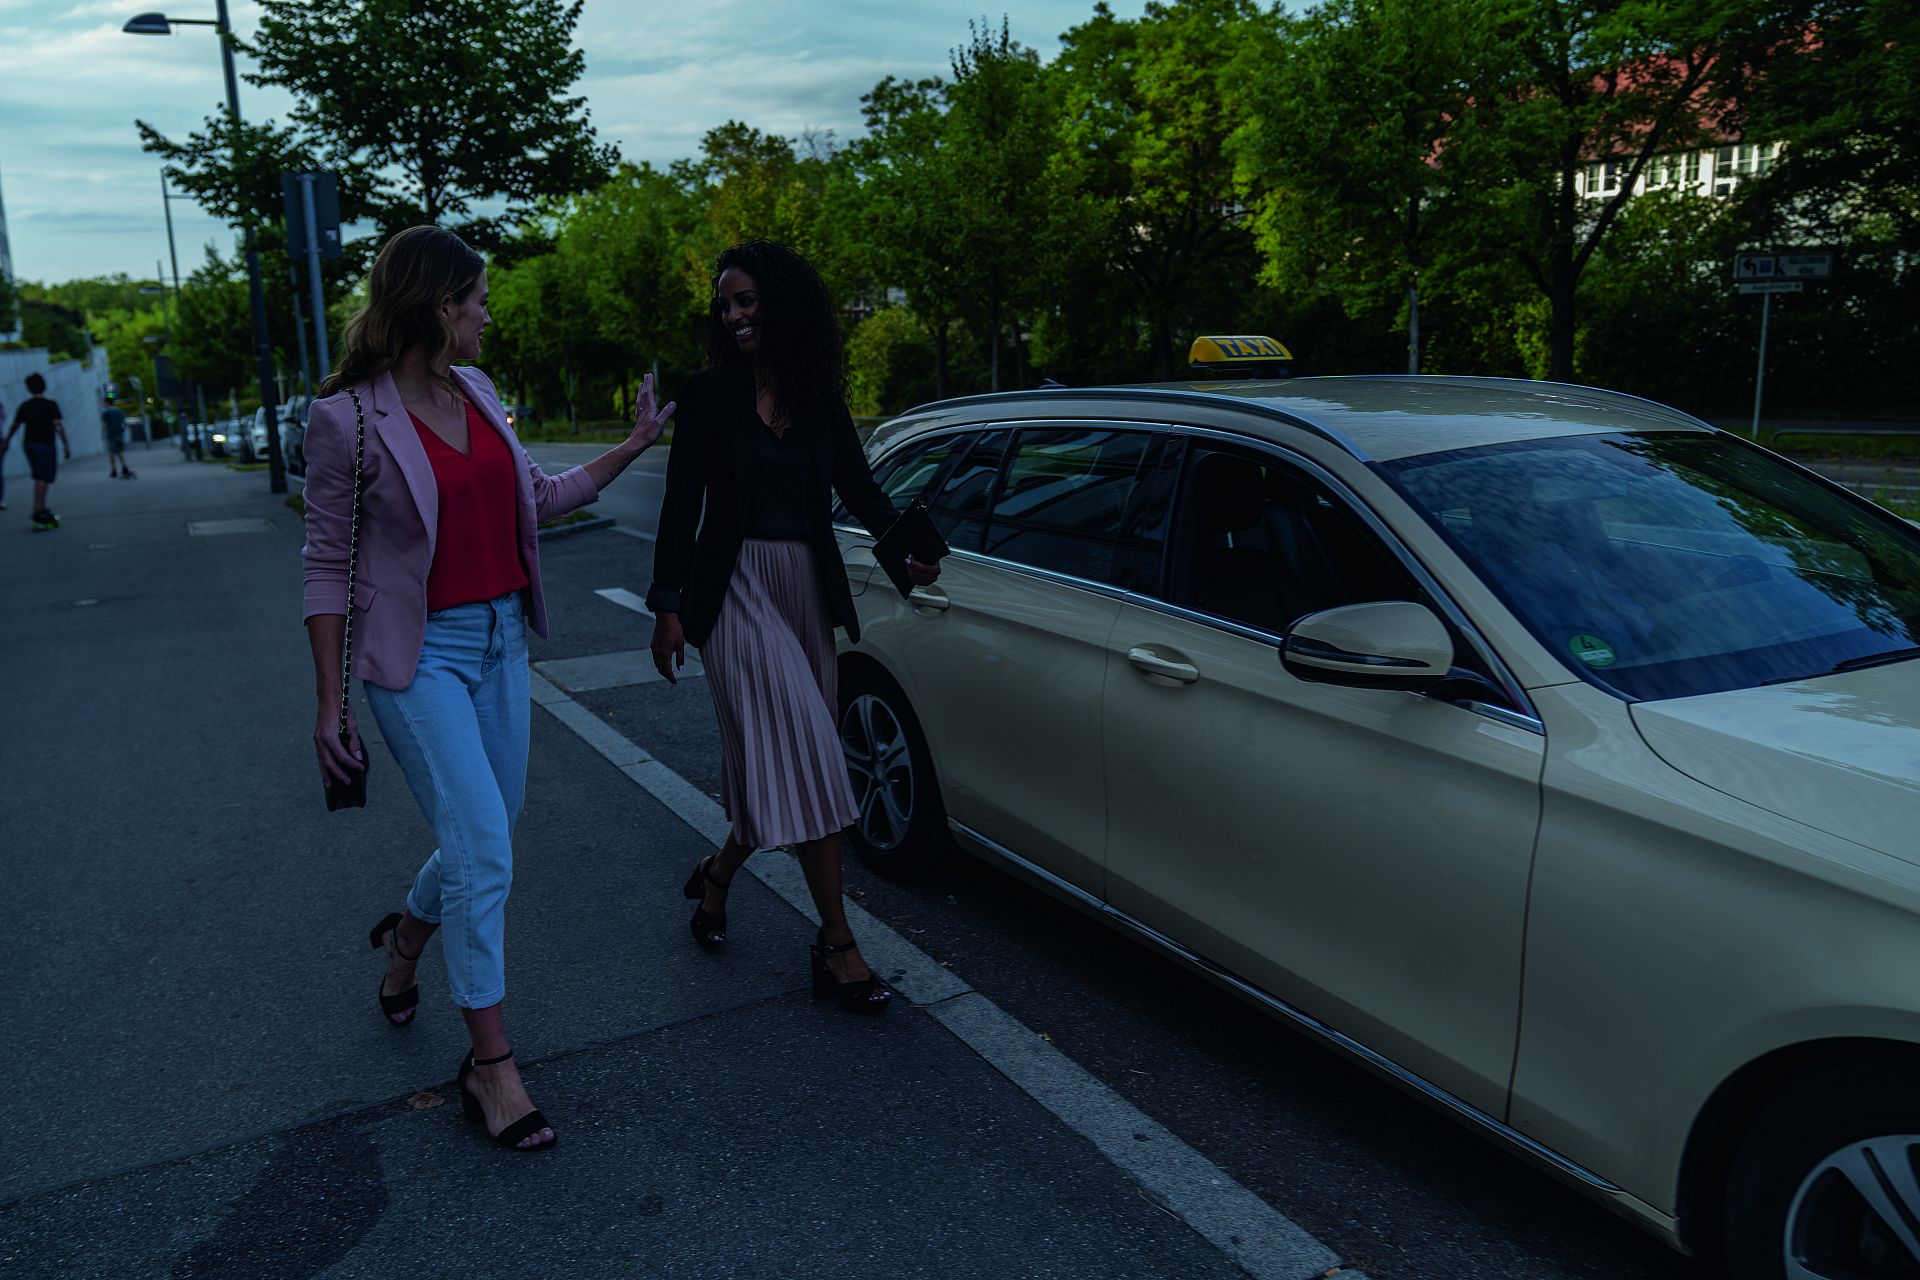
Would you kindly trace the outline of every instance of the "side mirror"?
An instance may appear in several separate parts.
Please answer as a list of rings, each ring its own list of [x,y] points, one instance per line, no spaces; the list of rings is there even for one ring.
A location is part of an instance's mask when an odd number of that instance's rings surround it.
[[[1413,690],[1444,680],[1453,668],[1454,646],[1444,623],[1424,604],[1402,601],[1383,601],[1338,607],[1303,616],[1288,629],[1280,651],[1284,669],[1303,680],[1374,689]]]

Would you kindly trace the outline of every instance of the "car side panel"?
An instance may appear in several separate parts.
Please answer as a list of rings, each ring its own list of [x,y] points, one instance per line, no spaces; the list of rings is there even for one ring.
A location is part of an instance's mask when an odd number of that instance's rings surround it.
[[[1011,568],[970,553],[956,552],[943,561],[941,578],[929,592],[949,602],[944,610],[917,607],[901,597],[878,573],[857,600],[863,633],[857,650],[873,655],[904,687],[934,758],[948,815],[1014,850],[1090,894],[1102,893],[1106,818],[1101,751],[1101,707],[1106,641],[1120,604],[1115,597]]]
[[[1517,1026],[1526,886],[1535,833],[1543,741],[1539,734],[1418,695],[1304,682],[1283,671],[1276,646],[1128,601],[1109,647],[1106,750],[1110,823],[1108,878],[1110,902],[1491,1115],[1504,1113]],[[1136,670],[1127,654],[1136,646],[1195,667],[1199,678],[1183,686]]]
[[[1679,1172],[1692,1125],[1714,1091],[1742,1067],[1779,1049],[1812,1041],[1859,1036],[1920,1043],[1920,869],[1798,824],[1698,784],[1659,760],[1634,731],[1627,705],[1582,682],[1532,691],[1552,745],[1544,780],[1543,819],[1530,904],[1524,1005],[1510,1125],[1613,1181],[1663,1212],[1674,1213]]]

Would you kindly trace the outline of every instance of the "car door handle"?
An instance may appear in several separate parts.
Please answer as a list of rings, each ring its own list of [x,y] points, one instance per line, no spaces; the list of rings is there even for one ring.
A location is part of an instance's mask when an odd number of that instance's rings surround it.
[[[1137,669],[1152,675],[1160,676],[1183,683],[1193,683],[1199,679],[1200,673],[1196,666],[1186,663],[1169,660],[1143,647],[1133,647],[1128,650],[1127,658]]]
[[[909,593],[908,600],[914,607],[945,611],[950,607],[951,601],[945,594],[922,587],[916,587]]]

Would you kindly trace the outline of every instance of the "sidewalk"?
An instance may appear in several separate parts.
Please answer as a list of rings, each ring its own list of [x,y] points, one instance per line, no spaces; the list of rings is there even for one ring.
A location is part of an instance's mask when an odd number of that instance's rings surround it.
[[[23,511],[0,514],[0,715],[11,748],[0,806],[0,1008],[17,1072],[0,1159],[0,1273],[10,1276],[435,1276],[1228,1277],[1243,1271],[926,1012],[909,1002],[871,1023],[814,1003],[805,992],[807,921],[756,878],[735,882],[727,953],[699,953],[688,940],[678,884],[708,841],[552,716],[535,710],[528,808],[517,839],[508,1023],[532,1093],[562,1136],[554,1152],[500,1152],[461,1121],[451,1080],[465,1040],[430,947],[417,1027],[394,1033],[373,1006],[381,964],[365,945],[366,926],[394,905],[431,840],[386,750],[375,740],[370,808],[327,815],[311,763],[312,670],[299,620],[301,522],[258,474],[187,462],[156,447],[129,483],[66,468],[56,491],[63,529],[30,534]],[[557,631],[594,600],[552,600]],[[190,523],[245,522],[196,537]]]

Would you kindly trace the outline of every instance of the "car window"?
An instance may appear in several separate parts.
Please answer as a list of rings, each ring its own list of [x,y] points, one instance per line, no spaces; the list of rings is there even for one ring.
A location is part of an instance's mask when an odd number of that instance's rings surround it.
[[[1561,437],[1411,456],[1382,466],[1381,471],[1451,543],[1545,646],[1581,677],[1622,697],[1641,699],[1684,697],[1809,678],[1909,658],[1920,649],[1920,534],[1910,525],[1731,437],[1700,432],[1648,432]]]
[[[903,509],[915,499],[927,501],[927,491],[951,457],[969,441],[967,436],[950,434],[912,442],[892,453],[872,468],[875,480],[897,507]],[[832,523],[844,525],[857,525],[843,503],[837,501],[832,511]]]
[[[959,446],[966,442],[966,436],[946,435],[929,440],[914,442],[891,456],[875,471],[875,477],[881,488],[897,506],[903,508],[916,499],[925,500],[927,490]]]
[[[1021,430],[999,492],[994,501],[985,544],[987,555],[1098,582],[1121,585],[1118,551],[1123,523],[1139,472],[1154,437],[1147,433],[1113,428],[1050,427]]]
[[[950,546],[958,550],[981,551],[987,516],[1012,432],[1006,429],[985,431],[975,437],[959,463],[950,470],[933,501],[928,504],[934,522]]]
[[[1422,600],[1424,595],[1403,566],[1339,499],[1313,478],[1276,460],[1249,452],[1204,450],[1196,453],[1183,486],[1182,513],[1170,586],[1174,604],[1277,635],[1305,614],[1344,605],[1384,600]]]

